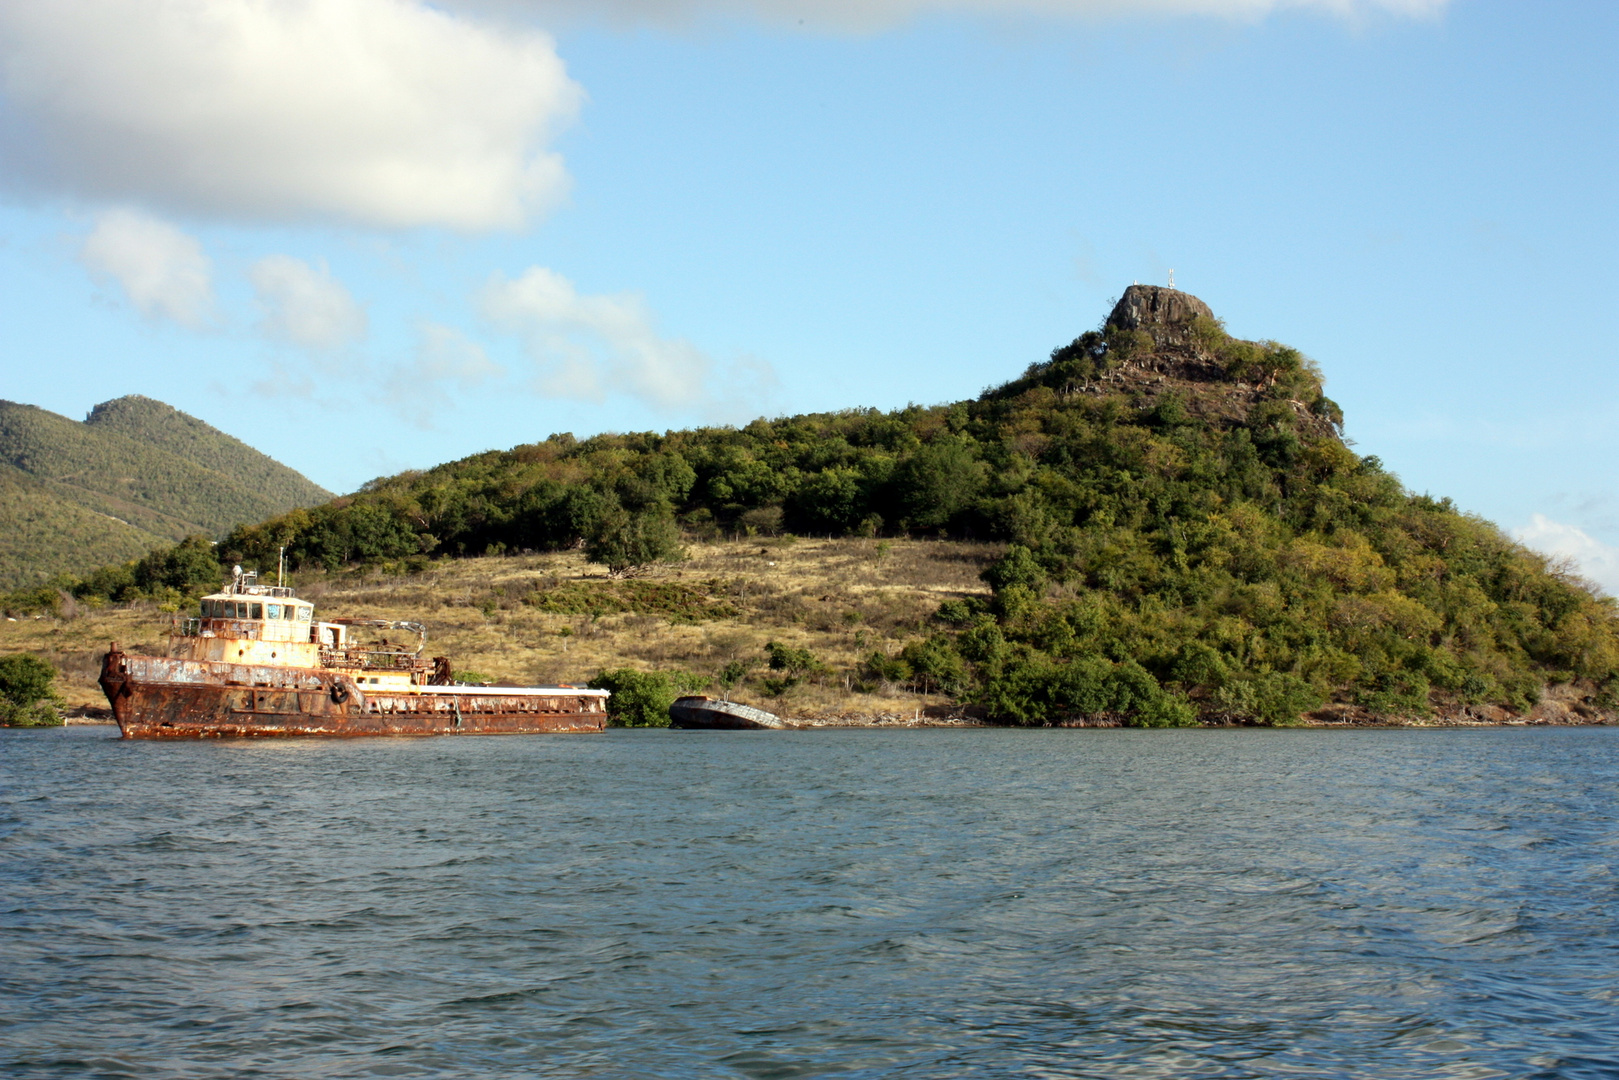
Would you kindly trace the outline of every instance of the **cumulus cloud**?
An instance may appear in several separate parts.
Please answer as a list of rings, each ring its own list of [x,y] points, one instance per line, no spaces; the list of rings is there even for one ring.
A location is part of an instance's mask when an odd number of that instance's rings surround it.
[[[1610,595],[1619,596],[1619,548],[1605,544],[1575,526],[1559,523],[1537,513],[1532,515],[1530,525],[1513,531],[1514,535],[1521,543],[1554,557],[1568,560],[1580,575],[1599,585]]]
[[[427,323],[421,327],[418,345],[413,361],[394,370],[385,381],[387,395],[395,410],[415,425],[425,429],[433,427],[433,421],[443,410],[444,392],[449,389],[470,390],[506,374],[505,369],[490,359],[483,348],[453,328],[435,323]]]
[[[1034,16],[1061,18],[1137,15],[1198,15],[1252,20],[1285,9],[1313,9],[1351,18],[1380,12],[1409,17],[1431,17],[1444,9],[1450,0],[457,0],[460,7],[478,10],[497,10],[549,17],[595,17],[625,23],[683,24],[709,17],[748,17],[771,23],[821,30],[860,32],[885,29],[927,14]]]
[[[193,329],[204,327],[211,315],[213,304],[210,261],[197,240],[165,221],[136,211],[117,209],[100,214],[79,255],[94,275],[116,281],[133,304],[146,316],[168,318]]]
[[[258,302],[264,314],[258,328],[271,339],[308,348],[329,349],[363,337],[367,329],[367,314],[342,284],[331,276],[324,263],[316,266],[286,255],[271,255],[258,262],[248,271]]]
[[[472,230],[520,226],[565,194],[566,174],[548,141],[576,112],[582,92],[569,78],[549,36],[535,29],[498,26],[412,0],[0,0],[0,177],[40,190],[228,216],[264,219],[322,218],[386,227],[440,225]]]
[[[626,393],[665,410],[705,405],[711,395],[709,380],[715,365],[690,342],[661,337],[643,300],[634,294],[580,295],[570,281],[549,269],[534,266],[514,281],[497,274],[485,287],[482,298],[483,313],[499,327],[520,335],[541,369],[534,386],[547,396],[601,401],[608,393]]]

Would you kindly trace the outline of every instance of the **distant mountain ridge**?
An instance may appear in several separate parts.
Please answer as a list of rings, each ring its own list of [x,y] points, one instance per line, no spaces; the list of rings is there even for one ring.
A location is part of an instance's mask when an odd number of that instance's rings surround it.
[[[82,423],[31,405],[0,400],[0,587],[32,584],[58,573],[74,573],[139,556],[156,546],[198,533],[218,537],[238,525],[330,499],[332,494],[291,469],[196,418],[157,401],[133,395],[98,404]]]

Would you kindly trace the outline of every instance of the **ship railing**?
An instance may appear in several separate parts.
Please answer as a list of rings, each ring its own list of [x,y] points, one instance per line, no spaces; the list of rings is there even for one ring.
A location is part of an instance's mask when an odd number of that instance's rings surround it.
[[[322,648],[320,655],[323,666],[333,667],[358,668],[370,671],[413,671],[426,668],[426,664],[411,653],[387,650],[336,649]]]
[[[386,630],[404,630],[416,634],[418,639],[414,654],[418,655],[424,650],[426,639],[426,628],[422,623],[407,621],[349,618],[334,618],[326,621],[328,625],[334,625],[352,628],[364,628]]]
[[[171,620],[171,635],[176,636],[199,636],[202,630],[203,620],[199,617],[175,615]]]
[[[243,577],[224,583],[221,587],[220,592],[231,595],[278,598],[295,597],[294,587],[256,584],[256,579],[250,574],[244,573]]]

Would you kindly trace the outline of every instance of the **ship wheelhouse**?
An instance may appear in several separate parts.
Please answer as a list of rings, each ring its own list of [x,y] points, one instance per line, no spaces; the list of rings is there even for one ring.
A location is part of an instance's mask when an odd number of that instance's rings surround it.
[[[237,568],[230,582],[200,600],[196,615],[174,617],[170,655],[197,660],[314,668],[343,673],[360,686],[417,687],[449,681],[448,662],[429,662],[421,658],[427,631],[420,623],[365,619],[316,620],[312,603],[298,598],[290,587],[258,584],[256,573]],[[414,648],[382,638],[380,642],[368,642],[366,632],[407,630],[417,636]]]
[[[279,587],[263,587],[264,593],[222,592],[203,597],[200,602],[197,631],[205,636],[209,633],[249,637],[260,640],[311,641],[313,621],[313,605],[293,598],[291,589]],[[266,593],[284,594],[276,597]]]

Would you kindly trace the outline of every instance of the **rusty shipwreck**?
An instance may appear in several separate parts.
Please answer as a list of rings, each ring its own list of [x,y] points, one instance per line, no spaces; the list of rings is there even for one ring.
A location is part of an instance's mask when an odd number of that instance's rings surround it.
[[[456,684],[447,658],[424,659],[425,629],[418,623],[354,619],[315,620],[313,606],[285,586],[258,585],[255,574],[238,570],[220,591],[201,598],[199,614],[173,616],[166,656],[134,655],[113,644],[103,660],[100,681],[124,738],[500,734],[601,731],[606,725],[606,691],[564,686],[516,687]],[[416,634],[415,649],[380,636],[400,631]]]

